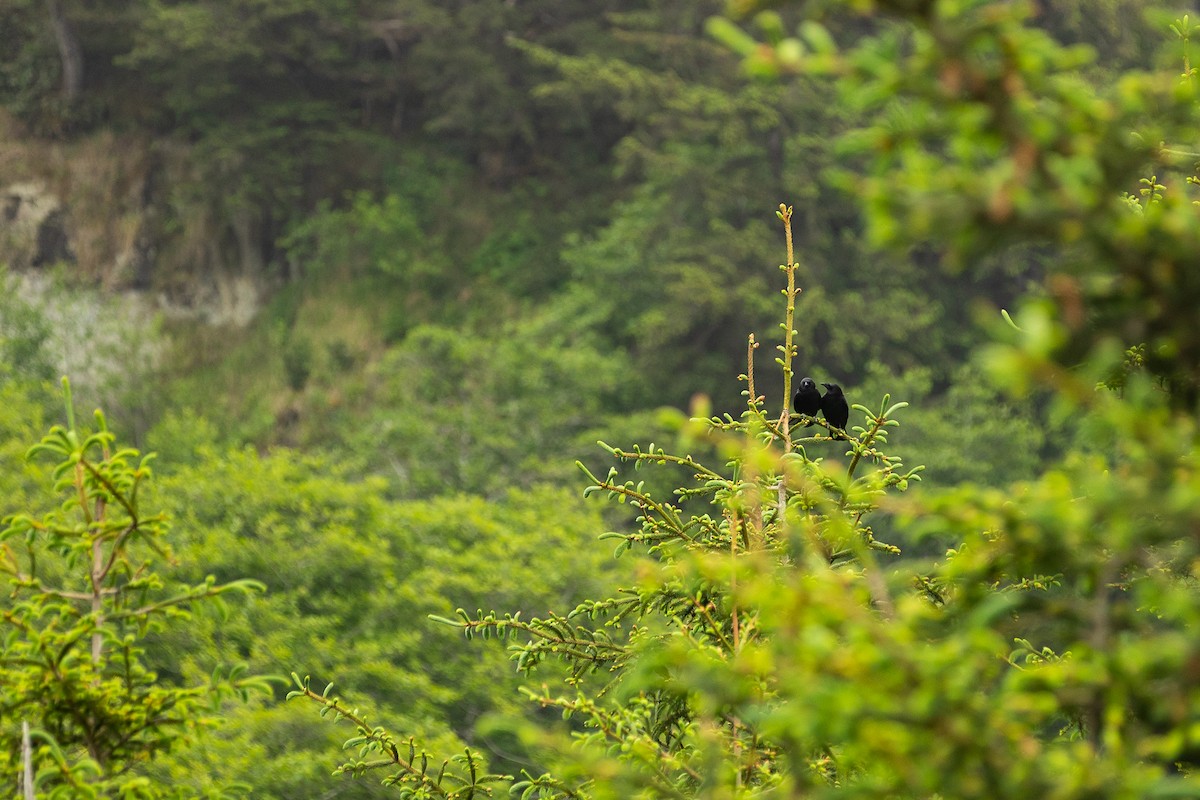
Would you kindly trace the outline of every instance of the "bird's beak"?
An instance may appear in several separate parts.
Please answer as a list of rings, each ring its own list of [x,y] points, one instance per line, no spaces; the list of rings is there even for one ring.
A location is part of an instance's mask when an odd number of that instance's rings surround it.
[[[827,389],[831,389],[832,385],[828,383],[822,383],[821,385],[825,387]]]

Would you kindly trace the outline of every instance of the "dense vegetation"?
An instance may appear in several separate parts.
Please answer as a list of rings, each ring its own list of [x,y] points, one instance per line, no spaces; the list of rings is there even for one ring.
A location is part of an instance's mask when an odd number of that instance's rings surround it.
[[[395,796],[375,779],[329,778],[346,736],[415,797],[458,796],[514,785],[530,797],[937,796],[1189,796],[1197,757],[1197,407],[1200,378],[1192,136],[1196,121],[1189,19],[1129,1],[1044,3],[1033,18],[1018,4],[873,2],[814,8],[759,2],[701,2],[190,0],[168,4],[15,0],[0,8],[6,47],[0,78],[6,128],[29,147],[147,141],[153,269],[100,280],[168,294],[206,270],[243,269],[274,291],[249,328],[219,331],[179,322],[133,328],[113,305],[88,324],[75,287],[104,271],[79,255],[41,302],[5,293],[0,429],[6,514],[0,561],[13,589],[0,604],[0,776],[11,787],[21,769],[25,721],[44,796]],[[154,481],[140,455],[69,417],[34,453],[59,467],[21,456],[62,413],[51,379],[72,347],[96,354],[76,391],[107,406],[113,429],[159,453]],[[856,403],[847,442],[779,418],[799,375],[840,383]],[[358,723],[361,731],[329,725],[289,688]],[[461,643],[463,630],[513,644],[518,676],[503,646]],[[626,503],[610,508],[578,496],[580,484]],[[331,679],[353,703],[321,696]],[[748,366],[747,332],[765,345]]]
[[[430,484],[487,492],[490,469],[518,454],[492,441],[465,473],[410,462],[395,442],[421,432],[444,436],[438,423],[360,441],[365,415],[397,425],[398,409],[439,397],[430,413],[452,419],[458,436],[472,448],[483,430],[569,439],[608,413],[622,415],[706,392],[728,411],[739,406],[734,387],[745,332],[774,327],[769,264],[779,259],[768,212],[783,198],[794,205],[809,309],[798,320],[803,362],[851,387],[890,387],[903,374],[905,397],[963,403],[947,390],[974,380],[961,365],[978,337],[972,301],[1003,308],[1042,276],[1042,252],[994,258],[957,273],[940,269],[940,252],[882,253],[864,241],[858,209],[827,173],[859,112],[837,99],[835,83],[819,78],[746,82],[734,54],[703,30],[719,2],[517,3],[368,2],[63,4],[85,54],[82,86],[69,104],[59,90],[56,45],[41,2],[11,3],[5,21],[16,57],[6,73],[7,103],[27,132],[85,138],[102,126],[156,137],[160,162],[185,151],[189,168],[163,169],[146,190],[160,209],[148,233],[162,239],[154,269],[140,280],[166,293],[195,270],[239,268],[266,272],[287,283],[252,336],[216,360],[191,347],[173,357],[183,376],[168,401],[130,410],[139,435],[167,408],[189,405],[236,422],[221,431],[260,444],[349,445],[377,471],[396,459],[413,484],[396,487],[406,495],[425,495]],[[1054,446],[1029,432],[1030,464]],[[439,376],[391,378],[431,370],[464,387],[449,397]],[[543,377],[510,378],[516,359]],[[1109,27],[1130,48],[1125,14]],[[113,419],[128,419],[110,399]]]

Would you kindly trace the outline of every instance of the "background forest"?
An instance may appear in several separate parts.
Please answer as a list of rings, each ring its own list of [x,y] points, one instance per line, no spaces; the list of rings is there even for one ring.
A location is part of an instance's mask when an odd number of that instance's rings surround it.
[[[151,684],[210,688],[212,707],[189,709],[150,759],[116,750],[123,796],[398,797],[375,779],[330,776],[352,731],[320,718],[310,702],[283,702],[294,671],[317,689],[334,680],[372,719],[447,754],[470,747],[494,774],[533,774],[570,762],[536,730],[565,735],[583,725],[517,688],[557,674],[518,675],[503,644],[463,643],[454,609],[524,611],[526,619],[645,582],[652,567],[674,557],[648,539],[621,540],[635,551],[614,560],[611,545],[595,540],[645,523],[646,505],[603,503],[581,496],[613,455],[596,446],[652,443],[738,468],[757,462],[681,422],[693,410],[742,419],[749,332],[763,343],[752,395],[769,397],[767,414],[748,411],[750,440],[776,418],[789,374],[772,366],[787,286],[781,200],[789,212],[800,289],[789,330],[795,374],[839,383],[853,403],[908,402],[886,448],[925,468],[902,503],[851,527],[904,553],[887,581],[950,602],[956,580],[1048,593],[1045,606],[971,613],[971,591],[962,589],[960,631],[1011,613],[1000,644],[1013,664],[1061,664],[1096,593],[1118,593],[1137,583],[1137,568],[1172,576],[1170,585],[1127,603],[1156,619],[1131,625],[1109,683],[1091,673],[1049,679],[1103,686],[1119,697],[1101,710],[1064,690],[1066,715],[1040,718],[1040,730],[1112,753],[1119,709],[1146,704],[1148,718],[1178,739],[1131,749],[1118,764],[1167,764],[1184,781],[1200,741],[1194,649],[1172,639],[1176,661],[1138,662],[1138,637],[1195,630],[1195,226],[1191,142],[1180,140],[1196,116],[1187,11],[1132,0],[835,4],[625,0],[0,0],[0,183],[7,189],[0,255],[10,264],[8,291],[0,298],[0,512],[18,516],[4,536],[5,620],[53,617],[21,592],[54,599],[23,571],[39,534],[57,530],[42,563],[52,580],[90,559],[55,516],[56,479],[98,508],[135,496],[149,511],[145,542],[158,560],[158,584],[131,563],[127,662],[142,660]],[[888,796],[937,796],[928,775],[873,781],[872,758],[888,776],[913,756],[845,728],[806,731],[762,724],[806,755],[788,774],[819,776],[823,786]],[[18,656],[10,630],[0,667],[0,778],[15,786],[30,707],[52,707],[26,664],[85,635]],[[1003,569],[967,547],[945,574],[928,565],[979,532],[1010,524],[1005,499],[1028,491],[1030,539],[1062,543]],[[685,758],[680,777],[580,796],[818,796],[747,767],[735,786],[706,784]],[[88,796],[54,748],[72,729],[39,726],[45,795]],[[1166,484],[1086,485],[1078,477],[1122,472],[1121,458],[1163,459]],[[879,686],[936,706],[946,673],[912,665],[906,683]],[[66,424],[59,375],[68,374],[79,420],[45,448],[55,459],[24,457],[52,424]],[[197,607],[183,622],[141,620],[131,609],[161,593]],[[1007,724],[957,701],[978,675],[945,689],[943,719]],[[158,453],[152,482],[133,456],[114,459],[96,405],[120,444]],[[1011,795],[965,782],[944,796],[1053,796],[1014,776]],[[980,642],[931,654],[943,664],[986,662]],[[1127,786],[1100,769],[1056,797]],[[678,475],[640,474],[638,491],[664,497]],[[733,718],[732,752],[740,758],[760,744],[739,738],[756,711]],[[853,695],[777,695],[830,712]],[[1112,542],[1103,529],[1137,532],[1147,518],[1169,533]],[[770,593],[745,577],[747,597],[771,620]],[[1171,686],[1157,701],[1135,690],[1146,674]],[[852,489],[812,479],[855,510]],[[694,692],[728,683],[696,668]],[[1009,742],[1028,761],[1043,753],[1014,733]],[[1107,573],[1105,553],[1140,554]],[[1047,756],[1045,774],[1078,775]],[[858,650],[863,664],[897,652]]]

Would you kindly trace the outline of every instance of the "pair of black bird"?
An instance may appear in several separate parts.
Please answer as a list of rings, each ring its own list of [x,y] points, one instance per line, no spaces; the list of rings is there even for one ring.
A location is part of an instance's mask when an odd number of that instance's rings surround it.
[[[823,396],[817,388],[817,384],[809,377],[805,377],[800,381],[799,388],[794,397],[793,405],[795,412],[813,417],[820,411],[829,425],[840,430],[844,430],[849,420],[849,409],[847,401],[840,386],[836,384],[822,383],[827,391]],[[812,426],[810,420],[805,427]]]

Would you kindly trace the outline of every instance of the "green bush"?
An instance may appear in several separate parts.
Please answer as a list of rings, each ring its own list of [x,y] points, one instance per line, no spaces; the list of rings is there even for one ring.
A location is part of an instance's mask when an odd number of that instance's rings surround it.
[[[119,448],[99,412],[95,434],[77,429],[67,391],[68,427],[55,426],[28,454],[54,458],[54,492],[62,498],[61,507],[44,514],[18,513],[8,517],[0,538],[0,569],[11,588],[0,607],[0,771],[6,786],[22,786],[26,795],[85,797],[129,796],[156,797],[178,796],[169,785],[152,784],[139,768],[220,719],[219,709],[224,699],[270,689],[264,679],[247,675],[243,666],[217,666],[205,680],[188,685],[163,681],[145,659],[147,637],[189,618],[192,607],[220,602],[221,595],[262,590],[262,584],[244,579],[218,584],[211,576],[193,585],[178,585],[155,562],[169,560],[166,516],[141,505],[138,491],[151,475],[147,458],[132,448]]]

